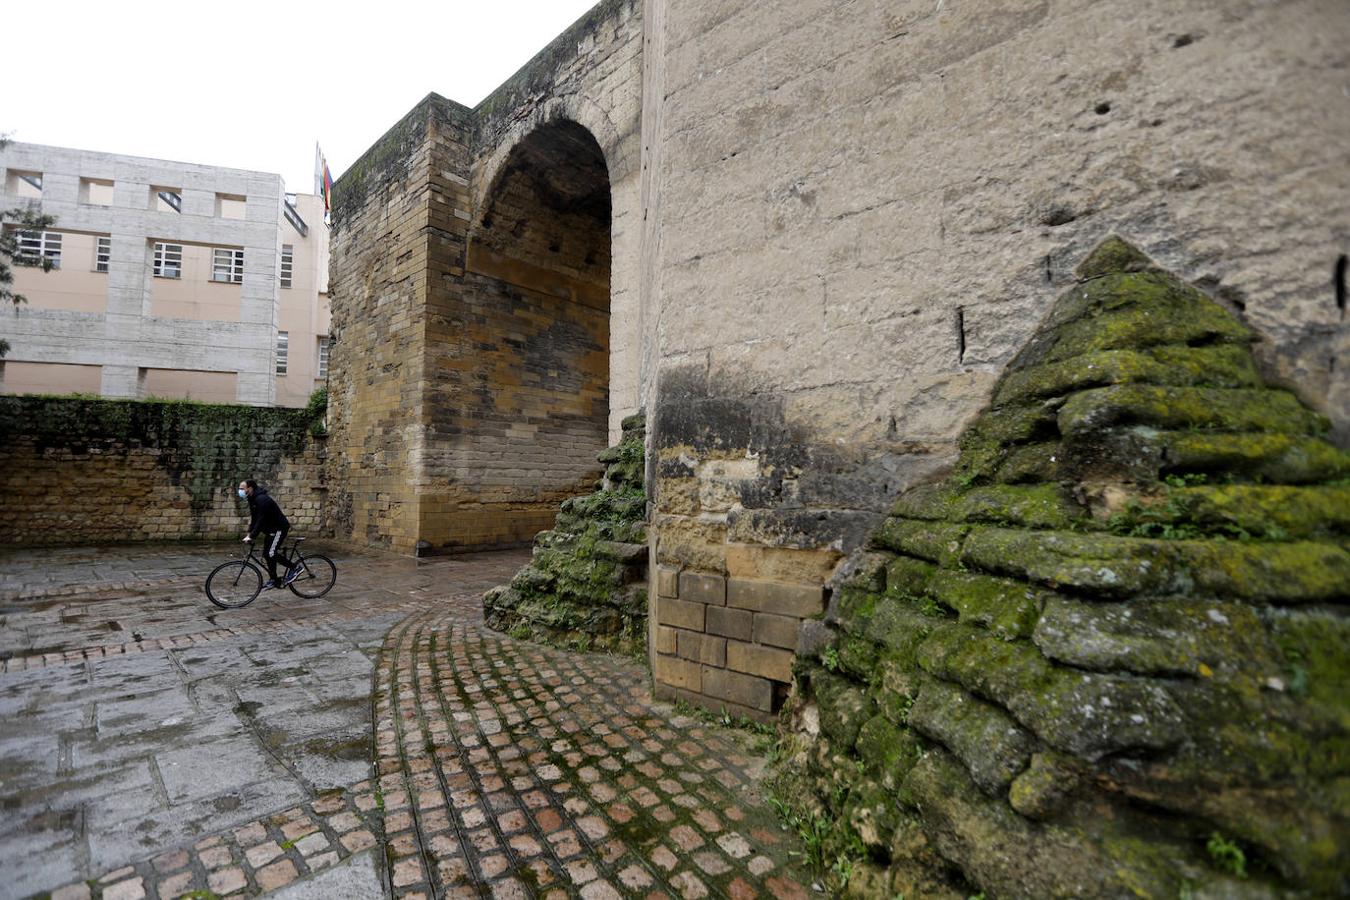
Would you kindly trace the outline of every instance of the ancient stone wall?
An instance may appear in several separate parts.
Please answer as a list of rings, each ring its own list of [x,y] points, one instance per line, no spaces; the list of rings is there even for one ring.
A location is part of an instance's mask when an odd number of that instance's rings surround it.
[[[466,167],[467,110],[432,94],[417,106],[346,173],[334,191],[331,284],[334,344],[330,353],[330,425],[337,448],[328,471],[334,496],[327,512],[336,536],[405,553],[414,553],[422,534],[423,505],[421,496],[428,479],[421,463],[428,444],[426,397],[434,388],[428,385],[427,345],[453,329],[432,286],[463,272],[463,241],[468,214]]]
[[[820,583],[842,553],[855,547],[901,489],[955,461],[958,435],[987,402],[995,379],[1047,313],[1050,296],[1073,279],[1071,264],[1108,233],[1120,233],[1236,311],[1260,338],[1255,351],[1266,376],[1330,417],[1342,443],[1350,425],[1346,370],[1332,361],[1350,338],[1337,304],[1332,272],[1350,234],[1350,175],[1338,150],[1350,139],[1350,118],[1325,114],[1345,107],[1340,74],[1350,62],[1350,9],[1334,0],[1114,4],[1073,0],[801,2],[649,1],[643,15],[660,19],[662,56],[646,61],[644,164],[650,171],[643,207],[659,214],[644,242],[649,284],[644,307],[655,503],[651,533],[658,563],[717,577],[794,581],[763,566],[791,567],[802,583]]]
[[[1265,387],[1251,357],[1251,332],[1204,294],[1157,268],[1130,246],[1112,239],[1082,265],[1081,283],[1060,295],[1047,322],[999,380],[992,406],[964,434],[958,467],[944,480],[905,491],[871,541],[839,575],[826,619],[803,628],[794,721],[806,743],[798,757],[809,790],[792,794],[845,826],[884,868],[860,866],[854,889],[869,895],[967,896],[973,887],[999,897],[1282,896],[1290,887],[1329,897],[1347,890],[1343,855],[1350,824],[1336,787],[1347,775],[1346,603],[1349,599],[1350,456],[1324,440],[1329,423],[1286,392]]]
[[[311,417],[303,410],[185,403],[9,397],[0,399],[0,505],[6,525],[1,540],[12,547],[119,541],[241,538],[250,520],[247,505],[234,494],[240,480],[255,477],[278,501],[298,535],[322,535],[322,509],[326,493],[322,472],[327,439],[310,435]]]
[[[588,490],[600,471],[594,459],[636,404],[636,230],[637,125],[640,96],[641,27],[635,0],[610,0],[598,6],[473,111],[432,94],[374,146],[335,186],[332,369],[335,445],[344,448],[330,470],[334,488],[331,515],[338,535],[408,553],[497,547],[524,544],[549,525],[560,501]],[[611,331],[623,327],[623,353],[612,353]]]

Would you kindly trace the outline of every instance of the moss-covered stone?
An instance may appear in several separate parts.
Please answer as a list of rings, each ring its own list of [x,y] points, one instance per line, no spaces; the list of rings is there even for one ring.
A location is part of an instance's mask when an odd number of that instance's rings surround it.
[[[944,565],[954,565],[959,557],[961,545],[969,528],[961,525],[951,525],[921,520],[912,520],[890,517],[884,521],[873,536],[874,545],[899,553],[903,553]]]
[[[1169,432],[1151,436],[1151,443],[1158,448],[1163,473],[1219,473],[1283,484],[1304,484],[1334,480],[1350,476],[1350,455],[1318,438],[1282,433],[1258,433],[1236,434],[1197,432]]]
[[[1236,536],[1247,535],[1277,539],[1288,537],[1301,538],[1350,533],[1350,485],[1326,485],[1313,488],[1288,485],[1223,484],[1173,488],[1165,493],[1165,502],[1150,504],[1150,511],[1167,517],[1167,521],[1185,521],[1206,530]]]
[[[889,716],[877,715],[865,722],[859,732],[856,747],[859,756],[883,789],[894,792],[922,753],[920,744],[907,728],[897,725]]]
[[[1044,820],[1052,817],[1077,790],[1083,777],[1082,764],[1070,757],[1050,751],[1043,751],[1032,755],[1026,768],[1012,782],[1009,789],[1009,803],[1020,815],[1035,820]]]
[[[1016,580],[941,569],[929,582],[929,590],[936,599],[946,606],[956,610],[962,623],[978,625],[987,628],[1000,637],[1010,639],[1029,637],[1034,629],[1043,604],[1052,594]]]
[[[1143,252],[1118,236],[1112,235],[1096,247],[1074,270],[1080,282],[1109,274],[1156,270],[1156,266]]]
[[[1251,332],[1213,301],[1194,288],[1160,271],[1107,274],[1067,290],[1057,301],[1044,330],[1035,336],[1013,362],[1016,368],[1059,361],[1107,350],[1147,348],[1162,345],[1247,344],[1254,338]]]
[[[863,724],[876,713],[875,704],[863,691],[848,679],[828,674],[821,674],[812,681],[820,716],[820,728],[835,747],[841,750],[852,750]]]
[[[1123,242],[1112,240],[1083,265],[1085,282],[1066,292],[996,388],[994,406],[966,432],[956,469],[946,481],[906,490],[875,537],[876,552],[894,553],[865,591],[838,604],[855,615],[838,617],[840,679],[819,753],[830,811],[866,834],[873,860],[890,857],[891,887],[905,883],[896,873],[955,865],[976,894],[1035,897],[1334,895],[1346,891],[1344,849],[1350,842],[1350,627],[1342,605],[1350,598],[1350,486],[1350,456],[1318,437],[1326,422],[1287,393],[1262,387],[1249,347],[1250,331],[1202,293],[1161,271]],[[1217,829],[1249,853],[1245,881],[1212,867],[1205,844]],[[889,847],[875,843],[886,797],[903,809]]]
[[[1242,677],[1260,680],[1281,674],[1277,653],[1252,607],[1228,602],[1187,599],[1111,604],[1054,596],[1047,600],[1033,637],[1036,645],[1048,658],[1076,667],[1101,672],[1129,672],[1144,675],[1175,675],[1197,677]]]
[[[1017,577],[1052,587],[1067,587],[1114,596],[1124,596],[1145,592],[1160,594],[1183,592],[1192,587],[1189,575],[1177,562],[1177,548],[1172,542],[1069,532],[1033,532],[995,528],[978,528],[971,531],[963,547],[960,561],[969,567]]]
[[[631,653],[646,645],[646,497],[642,482],[644,435],[639,417],[626,427],[619,444],[600,453],[601,461],[611,462],[595,493],[562,502],[552,530],[537,535],[532,562],[513,576],[509,591],[493,590],[484,595],[485,624],[521,637],[570,646],[581,646]]]
[[[930,679],[923,682],[909,715],[910,727],[941,743],[963,763],[978,786],[992,796],[1001,794],[1026,765],[1036,745],[1034,738],[1009,717],[1002,709],[977,698],[960,688],[942,681]]]
[[[1112,427],[1140,425],[1162,429],[1211,429],[1225,431],[1256,431],[1295,434],[1311,434],[1325,431],[1327,424],[1323,418],[1302,406],[1292,394],[1268,389],[1170,388],[1150,385],[1128,384],[1081,391],[1071,396],[1058,411],[1059,430],[1068,437]]]
[[[1016,814],[1003,800],[988,797],[979,790],[959,762],[941,749],[928,752],[906,778],[903,789],[923,812],[924,829],[940,854],[960,867],[970,881],[991,896],[1038,898],[1137,897],[1177,897],[1182,879],[1170,865],[1168,848],[1140,842],[1105,849],[1091,836],[1079,830],[1036,824]]]
[[[1184,739],[1182,712],[1163,686],[1128,678],[1092,674],[1053,665],[1030,642],[1004,642],[981,630],[959,625],[937,630],[919,647],[918,658],[923,669],[933,676],[953,682],[1009,710],[1018,721],[1051,746],[1090,761],[1123,750],[1164,750]]]
[[[998,406],[1050,399],[1086,389],[1121,384],[1139,383],[1183,387],[1251,388],[1261,386],[1260,378],[1249,349],[1240,345],[1223,345],[1200,347],[1180,346],[1157,346],[1143,350],[1107,350],[1010,372],[1000,385],[994,401]]]

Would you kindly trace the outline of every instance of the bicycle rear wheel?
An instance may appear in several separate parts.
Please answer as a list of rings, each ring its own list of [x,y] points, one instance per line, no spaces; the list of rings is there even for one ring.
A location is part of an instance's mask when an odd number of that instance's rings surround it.
[[[212,571],[205,582],[206,593],[211,602],[220,608],[229,609],[242,607],[253,601],[260,593],[264,579],[261,571],[255,565],[243,560],[234,560],[222,564]]]
[[[336,567],[332,560],[325,556],[316,554],[303,557],[296,564],[301,567],[301,571],[289,586],[290,590],[298,596],[306,598],[318,598],[323,596],[334,586],[336,579]]]

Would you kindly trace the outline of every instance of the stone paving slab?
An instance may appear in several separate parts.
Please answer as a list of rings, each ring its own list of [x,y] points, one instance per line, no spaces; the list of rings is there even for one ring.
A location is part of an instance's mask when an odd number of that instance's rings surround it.
[[[153,564],[130,550],[114,564],[87,549],[56,554],[58,569],[99,564],[109,579],[134,565],[171,575],[129,591],[67,571],[48,572],[39,596],[2,606],[0,628],[9,658],[0,677],[0,809],[0,900],[51,891],[53,897],[279,896],[292,898],[363,897],[803,897],[809,882],[791,840],[757,793],[761,761],[748,752],[741,735],[705,725],[651,699],[646,668],[630,659],[560,652],[482,628],[480,593],[510,577],[526,556],[508,553],[425,561],[339,556],[339,587],[318,602],[269,593],[244,610],[217,611],[202,594],[203,575],[220,557],[199,547]],[[0,553],[0,569],[35,563]],[[90,622],[119,622],[121,628],[89,628]]]

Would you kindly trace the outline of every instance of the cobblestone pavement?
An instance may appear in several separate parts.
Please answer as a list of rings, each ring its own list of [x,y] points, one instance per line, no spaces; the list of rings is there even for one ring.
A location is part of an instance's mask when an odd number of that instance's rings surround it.
[[[57,899],[277,894],[283,897],[579,896],[788,897],[804,895],[787,838],[753,789],[759,763],[743,750],[743,736],[707,726],[650,700],[645,669],[629,659],[559,652],[482,629],[480,593],[510,576],[526,557],[519,552],[420,561],[337,552],[339,587],[319,601],[269,591],[244,610],[218,611],[202,594],[204,574],[236,548],[164,545],[0,555],[0,807],[0,899],[52,893]]]

